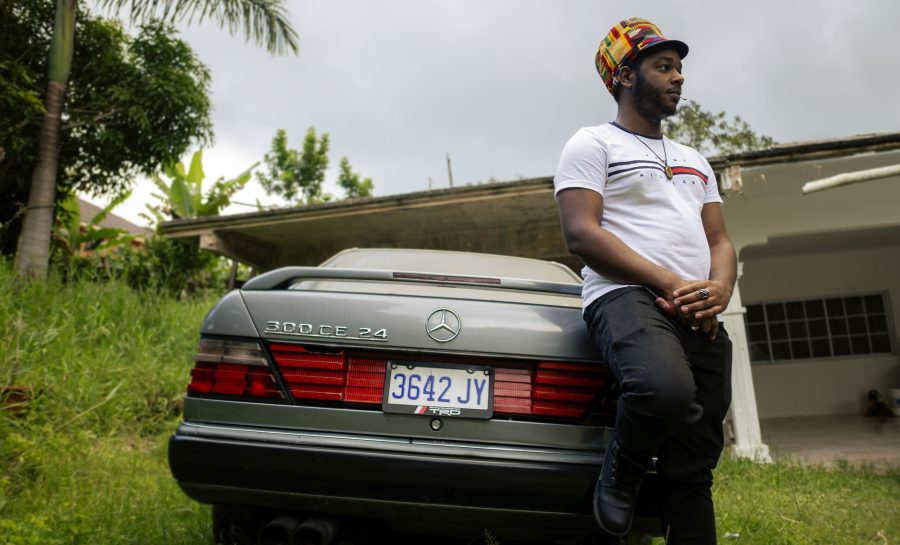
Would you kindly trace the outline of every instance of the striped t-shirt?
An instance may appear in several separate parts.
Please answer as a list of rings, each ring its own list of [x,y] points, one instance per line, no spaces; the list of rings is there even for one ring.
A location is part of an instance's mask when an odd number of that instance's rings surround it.
[[[707,160],[694,149],[663,138],[637,135],[613,123],[582,128],[566,143],[554,178],[555,194],[570,188],[584,188],[595,191],[603,196],[603,214],[601,225],[646,259],[677,274],[686,280],[708,279],[710,271],[710,251],[701,219],[703,204],[722,201],[718,191],[715,175]],[[604,277],[588,267],[583,267],[583,309],[605,293],[625,285]],[[664,158],[674,175],[670,181],[666,176]]]

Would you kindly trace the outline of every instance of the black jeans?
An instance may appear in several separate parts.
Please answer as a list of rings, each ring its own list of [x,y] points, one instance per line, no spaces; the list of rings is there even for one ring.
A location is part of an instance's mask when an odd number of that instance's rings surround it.
[[[723,448],[723,422],[731,400],[731,343],[721,323],[715,340],[709,339],[707,333],[692,331],[658,309],[654,295],[645,288],[627,287],[605,294],[587,308],[584,316],[593,342],[607,362],[620,387],[614,436],[625,450],[658,456],[656,467],[663,491],[661,502],[664,531],[668,536],[668,543],[716,544],[715,517],[711,492],[712,474]]]

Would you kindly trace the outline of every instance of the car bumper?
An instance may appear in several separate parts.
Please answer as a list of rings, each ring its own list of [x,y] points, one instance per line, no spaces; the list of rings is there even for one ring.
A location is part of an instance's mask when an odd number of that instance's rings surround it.
[[[468,536],[488,528],[505,538],[536,537],[537,533],[583,535],[597,530],[591,511],[592,494],[602,460],[602,453],[525,448],[516,446],[427,441],[369,436],[294,432],[186,423],[170,438],[169,461],[173,475],[188,496],[203,503],[234,503],[345,516],[383,519],[396,527],[413,531],[457,532]],[[643,487],[634,529],[650,533],[658,532],[655,474],[649,474]]]

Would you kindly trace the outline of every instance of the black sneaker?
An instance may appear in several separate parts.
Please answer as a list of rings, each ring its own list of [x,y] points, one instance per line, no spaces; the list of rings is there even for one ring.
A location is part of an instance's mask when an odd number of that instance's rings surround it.
[[[611,439],[607,447],[600,478],[596,485],[593,503],[593,512],[596,520],[602,529],[609,534],[620,536],[627,534],[630,529],[642,480],[650,465],[650,456],[640,456],[622,450],[616,439]]]

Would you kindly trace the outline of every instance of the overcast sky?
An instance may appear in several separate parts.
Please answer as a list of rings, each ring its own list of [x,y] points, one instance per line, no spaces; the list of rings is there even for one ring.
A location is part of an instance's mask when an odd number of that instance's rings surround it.
[[[598,42],[616,21],[641,15],[659,25],[667,36],[687,42],[691,51],[684,63],[684,95],[708,110],[742,116],[756,131],[783,142],[842,137],[866,133],[900,131],[900,44],[897,40],[900,2],[893,0],[618,1],[569,0],[289,0],[291,19],[300,36],[300,55],[276,57],[209,23],[184,27],[182,35],[211,70],[215,145],[203,153],[207,178],[232,177],[263,158],[277,129],[286,128],[291,146],[299,149],[308,126],[331,134],[331,164],[326,188],[334,193],[339,158],[347,155],[355,171],[373,179],[377,196],[411,192],[448,186],[446,154],[450,154],[455,185],[553,175],[562,145],[579,127],[607,122],[615,117],[615,106],[595,71],[593,60]],[[117,213],[136,222],[148,199],[151,184],[144,180]],[[272,203],[254,182],[234,198],[239,201]],[[229,213],[254,211],[232,206]]]

